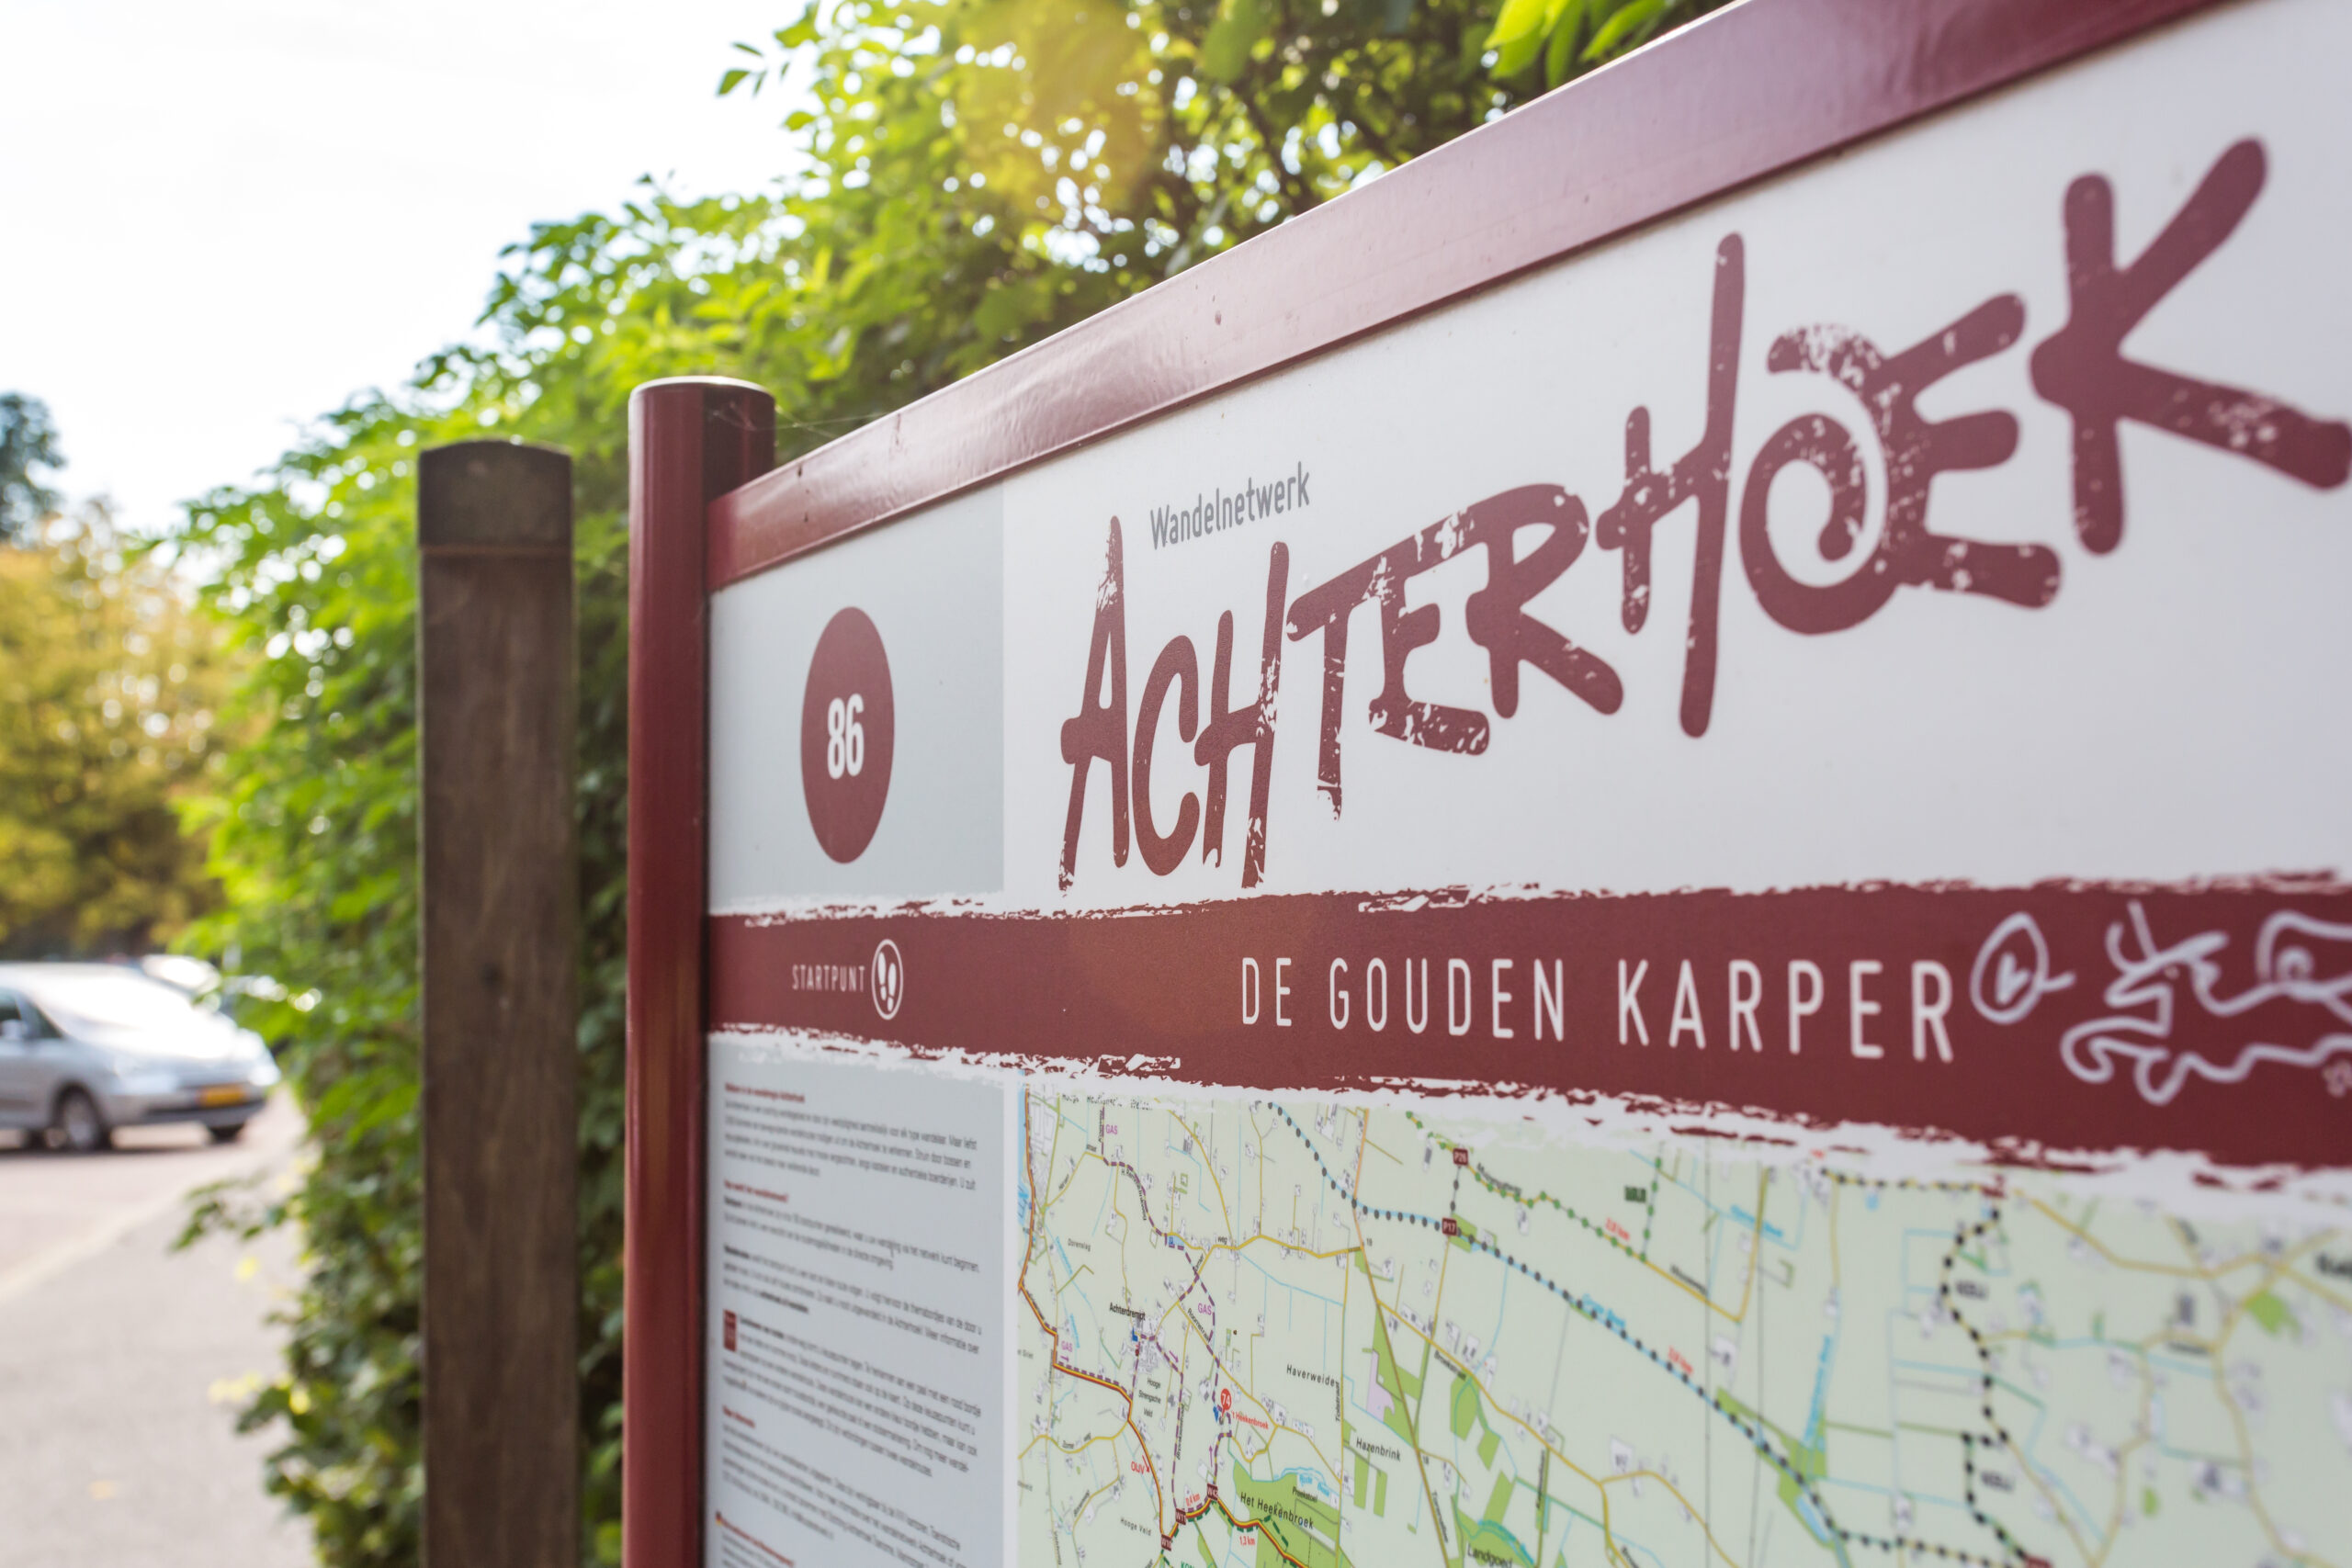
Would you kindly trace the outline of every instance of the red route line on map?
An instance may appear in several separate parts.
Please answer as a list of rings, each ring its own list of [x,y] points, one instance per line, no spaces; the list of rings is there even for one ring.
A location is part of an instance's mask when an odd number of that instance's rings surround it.
[[[1035,1256],[1037,1228],[1043,1205],[1033,1201],[1021,1280],[1016,1283],[1020,1293],[1049,1342],[1049,1365],[1052,1369],[1102,1386],[1120,1395],[1126,1408],[1125,1428],[1135,1437],[1155,1491],[1155,1533],[1167,1534],[1157,1528],[1164,1516],[1165,1499],[1148,1448],[1134,1418],[1133,1396],[1129,1391],[1102,1378],[1066,1364],[1058,1356],[1059,1337],[1028,1291],[1025,1279],[1029,1259]],[[1030,1191],[1039,1192],[1034,1168],[1033,1150],[1024,1136],[1023,1158],[1028,1169]]]
[[[1287,1562],[1296,1564],[1298,1568],[1307,1568],[1304,1562],[1285,1551],[1276,1535],[1269,1529],[1266,1521],[1253,1519],[1245,1521],[1237,1517],[1219,1496],[1212,1502],[1204,1502],[1201,1507],[1188,1514],[1180,1509],[1177,1521],[1180,1528],[1204,1517],[1212,1506],[1224,1515],[1231,1527],[1238,1530],[1257,1529],[1266,1543]]]
[[[1155,1489],[1155,1523],[1156,1527],[1166,1501],[1147,1444],[1134,1421],[1132,1393],[1120,1385],[1064,1362],[1057,1353],[1049,1352],[1049,1364],[1053,1370],[1106,1388],[1120,1396],[1126,1406],[1127,1417],[1124,1425],[1135,1437]],[[1034,1257],[1036,1231],[1044,1205],[1032,1201],[1028,1249],[1024,1253],[1023,1278],[1016,1288],[1050,1343],[1057,1348],[1060,1338],[1027,1290],[1025,1276],[1028,1258]],[[1255,1529],[1283,1560],[1297,1568],[1308,1568],[1301,1560],[1287,1551],[1264,1520],[1238,1518],[1221,1498],[1214,1498],[1214,1505],[1236,1530]],[[1188,1513],[1180,1506],[1175,1515],[1178,1529],[1204,1517],[1212,1504],[1205,1501],[1200,1508]],[[1034,1193],[1039,1191],[1032,1161],[1033,1151],[1024,1137],[1023,1158],[1029,1166],[1030,1190]],[[1211,1348],[1212,1362],[1223,1370]],[[1145,1212],[1146,1224],[1150,1224],[1147,1204]],[[1199,1284],[1196,1266],[1193,1284]],[[1156,1234],[1168,1235],[1153,1225]],[[1130,1168],[1126,1172],[1132,1179],[1135,1174]],[[1115,1164],[1105,1158],[1105,1165]]]

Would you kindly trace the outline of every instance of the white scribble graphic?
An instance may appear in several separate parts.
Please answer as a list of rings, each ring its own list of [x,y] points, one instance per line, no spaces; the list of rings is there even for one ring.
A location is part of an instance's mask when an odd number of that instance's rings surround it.
[[[2086,1083],[2109,1083],[2125,1061],[2142,1099],[2158,1107],[2171,1102],[2192,1076],[2215,1084],[2242,1083],[2261,1063],[2324,1069],[2323,1082],[2338,1097],[2352,1089],[2352,1032],[2332,1028],[2303,1047],[2250,1041],[2222,1062],[2172,1043],[2177,1010],[2192,1004],[2211,1020],[2231,1020],[2276,1000],[2319,1008],[2335,1023],[2352,1027],[2352,928],[2282,909],[2266,919],[2253,946],[2253,983],[2226,995],[2220,955],[2231,940],[2224,931],[2209,931],[2160,945],[2140,900],[2130,902],[2128,920],[2109,926],[2106,946],[2116,974],[2102,996],[2111,1014],[2075,1025],[2063,1035],[2061,1055],[2068,1069]],[[2346,957],[2325,973],[2313,950],[2314,943],[2346,943]],[[2011,929],[2021,917],[2013,916],[1993,933],[1996,940],[2017,935]],[[2037,989],[2050,989],[2045,965]]]

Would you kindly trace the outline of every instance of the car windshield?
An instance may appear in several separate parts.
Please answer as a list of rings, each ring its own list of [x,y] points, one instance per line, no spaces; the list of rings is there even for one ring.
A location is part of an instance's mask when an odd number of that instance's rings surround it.
[[[175,989],[131,973],[62,971],[25,978],[20,987],[67,1029],[94,1028],[107,1032],[186,1030],[199,1015],[187,998]]]

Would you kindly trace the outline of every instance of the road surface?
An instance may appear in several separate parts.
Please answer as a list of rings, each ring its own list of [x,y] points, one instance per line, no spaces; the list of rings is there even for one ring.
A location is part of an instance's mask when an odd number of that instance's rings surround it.
[[[120,1134],[119,1150],[89,1156],[21,1151],[0,1133],[0,1565],[107,1564],[111,1568],[292,1568],[310,1562],[307,1530],[261,1491],[261,1462],[272,1436],[238,1437],[232,1427],[242,1385],[276,1371],[279,1334],[264,1321],[295,1278],[292,1237],[277,1233],[253,1244],[218,1236],[184,1254],[168,1250],[187,1213],[186,1192],[205,1181],[257,1174],[273,1180],[290,1164],[302,1130],[297,1113],[280,1100],[252,1124],[241,1144],[214,1149],[197,1128],[137,1130]]]

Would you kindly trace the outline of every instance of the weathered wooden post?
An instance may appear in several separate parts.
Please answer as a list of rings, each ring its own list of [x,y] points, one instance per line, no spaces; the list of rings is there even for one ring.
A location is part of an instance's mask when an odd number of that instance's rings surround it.
[[[419,486],[424,1205],[424,1560],[433,1568],[570,1568],[579,1561],[576,1189],[577,855],[574,814],[575,651],[570,458],[555,449],[481,440],[424,453]]]

